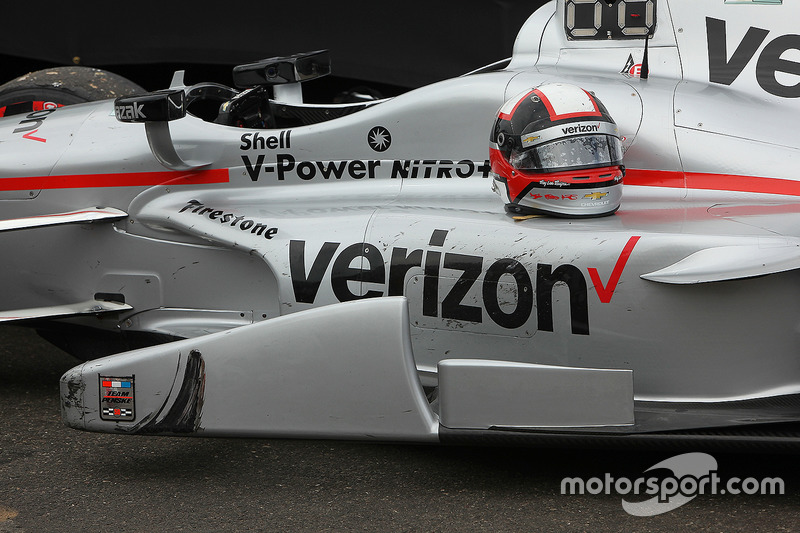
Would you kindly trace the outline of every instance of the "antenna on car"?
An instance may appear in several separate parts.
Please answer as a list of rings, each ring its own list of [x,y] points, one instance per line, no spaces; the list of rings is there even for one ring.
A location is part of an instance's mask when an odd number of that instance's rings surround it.
[[[645,43],[642,64],[641,63],[640,79],[648,79],[649,75],[649,64],[648,53],[649,31],[645,36]]]

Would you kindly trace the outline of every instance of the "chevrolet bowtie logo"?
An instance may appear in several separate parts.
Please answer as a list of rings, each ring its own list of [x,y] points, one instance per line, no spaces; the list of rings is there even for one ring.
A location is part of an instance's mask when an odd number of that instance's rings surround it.
[[[589,199],[598,200],[606,196],[609,193],[594,192],[590,193],[583,196],[583,199]]]

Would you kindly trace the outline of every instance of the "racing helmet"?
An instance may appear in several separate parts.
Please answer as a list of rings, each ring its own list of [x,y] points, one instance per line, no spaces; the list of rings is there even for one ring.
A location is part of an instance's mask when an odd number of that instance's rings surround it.
[[[508,212],[522,214],[547,214],[562,217],[599,217],[613,214],[620,206],[624,173],[622,146],[617,126],[600,100],[594,95],[577,86],[563,83],[551,83],[529,89],[508,100],[498,111],[490,136],[490,160],[493,190],[504,200]]]

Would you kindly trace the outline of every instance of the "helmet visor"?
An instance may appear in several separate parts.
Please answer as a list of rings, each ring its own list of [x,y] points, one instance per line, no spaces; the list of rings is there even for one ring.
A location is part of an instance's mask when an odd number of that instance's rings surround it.
[[[599,134],[564,138],[521,150],[515,149],[511,151],[510,162],[514,168],[521,170],[551,171],[578,168],[588,168],[618,164],[622,161],[623,154],[620,140],[615,136]]]

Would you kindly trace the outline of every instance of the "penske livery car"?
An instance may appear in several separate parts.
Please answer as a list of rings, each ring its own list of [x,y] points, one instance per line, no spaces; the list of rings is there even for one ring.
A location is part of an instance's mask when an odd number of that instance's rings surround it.
[[[795,3],[673,0],[558,0],[535,11],[521,28],[512,59],[388,99],[314,105],[303,101],[302,85],[330,72],[329,54],[318,51],[248,63],[233,69],[234,88],[212,82],[187,86],[178,72],[167,89],[150,93],[127,90],[113,98],[73,105],[49,91],[3,103],[16,112],[0,119],[0,238],[7,253],[3,264],[2,321],[33,327],[45,338],[86,361],[65,374],[60,385],[64,422],[77,429],[128,434],[331,438],[425,442],[573,442],[585,444],[675,442],[758,443],[790,446],[800,444],[800,297],[800,142],[794,132],[800,114]]]

